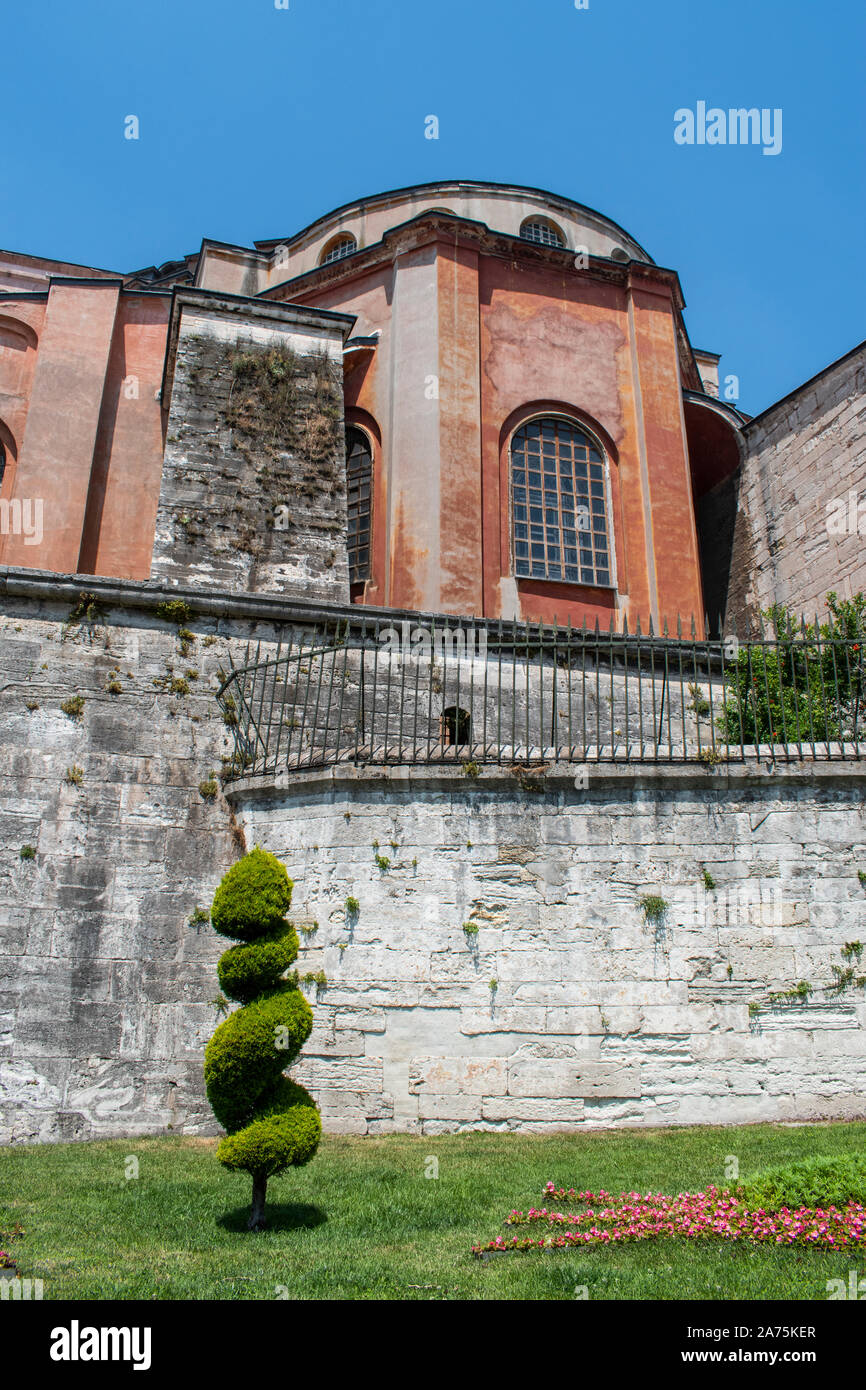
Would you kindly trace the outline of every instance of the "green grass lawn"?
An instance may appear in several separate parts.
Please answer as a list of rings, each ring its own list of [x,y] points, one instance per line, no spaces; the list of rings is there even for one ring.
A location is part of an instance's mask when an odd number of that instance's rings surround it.
[[[12,1247],[24,1277],[42,1277],[45,1299],[459,1299],[573,1299],[576,1286],[587,1286],[589,1299],[826,1299],[826,1280],[864,1271],[865,1257],[722,1243],[671,1241],[503,1255],[483,1262],[470,1256],[470,1245],[495,1237],[510,1209],[542,1204],[542,1188],[549,1179],[566,1187],[667,1192],[724,1186],[726,1156],[737,1156],[742,1180],[769,1165],[866,1148],[866,1122],[789,1128],[780,1126],[602,1131],[544,1137],[477,1132],[443,1137],[326,1138],[312,1164],[269,1183],[269,1230],[252,1236],[245,1231],[251,1181],[223,1170],[214,1157],[215,1141],[175,1137],[1,1149],[0,1154],[0,1232],[19,1222],[26,1232]],[[126,1179],[128,1157],[138,1158],[139,1178]],[[438,1159],[439,1179],[424,1177],[431,1157]]]

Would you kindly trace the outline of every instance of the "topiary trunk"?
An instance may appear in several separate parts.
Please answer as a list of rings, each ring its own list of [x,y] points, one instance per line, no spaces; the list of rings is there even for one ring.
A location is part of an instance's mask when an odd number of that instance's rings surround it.
[[[252,1205],[247,1230],[261,1230],[266,1226],[265,1211],[267,1188],[267,1174],[257,1171],[253,1176]]]
[[[313,1027],[312,1009],[298,988],[296,971],[288,980],[284,975],[297,957],[299,946],[296,930],[285,920],[293,885],[277,858],[257,848],[228,870],[215,895],[210,919],[216,931],[240,942],[224,953],[217,966],[222,993],[242,1005],[219,1026],[206,1047],[204,1071],[208,1100],[228,1135],[218,1144],[217,1157],[226,1167],[250,1172],[254,1183],[248,1230],[264,1228],[267,1178],[309,1161],[316,1152],[321,1132],[320,1117],[310,1093],[282,1073],[295,1062]]]

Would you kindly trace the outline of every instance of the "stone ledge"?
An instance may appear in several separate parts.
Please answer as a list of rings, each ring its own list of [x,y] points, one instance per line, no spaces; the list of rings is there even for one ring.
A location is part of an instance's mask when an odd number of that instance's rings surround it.
[[[467,777],[461,765],[415,764],[396,766],[357,766],[347,763],[331,768],[291,771],[289,785],[273,776],[238,778],[225,786],[225,795],[229,800],[321,795],[363,786],[390,786],[398,791],[463,789],[469,791],[525,789],[528,797],[549,791],[573,790],[578,769],[586,772],[588,785],[577,790],[584,794],[599,789],[622,788],[628,785],[712,789],[723,792],[770,784],[809,784],[819,781],[824,785],[866,781],[866,745],[860,743],[861,758],[804,754],[801,759],[795,745],[790,746],[791,762],[772,761],[772,754],[788,756],[784,746],[761,748],[761,760],[727,764],[708,769],[699,763],[627,762],[552,763],[542,771],[494,764],[480,764],[478,777]],[[538,785],[527,791],[525,785],[529,777]],[[840,746],[830,744],[831,754]]]

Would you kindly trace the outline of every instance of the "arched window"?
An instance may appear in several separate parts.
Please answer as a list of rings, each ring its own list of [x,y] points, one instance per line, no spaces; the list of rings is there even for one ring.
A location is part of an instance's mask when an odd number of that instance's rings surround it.
[[[353,425],[346,429],[348,547],[350,583],[354,584],[370,578],[372,475],[373,460],[371,443],[366,433]]]
[[[338,261],[354,253],[357,248],[356,239],[351,234],[341,233],[325,245],[319,264],[324,265]]]
[[[521,226],[520,233],[521,238],[544,245],[564,248],[566,244],[564,235],[558,226],[551,220],[543,217],[534,216],[525,220]]]
[[[532,419],[517,430],[511,440],[511,478],[515,576],[557,580],[588,585],[608,586],[612,585],[611,542],[608,522],[606,462],[601,444],[576,422],[563,416]]]
[[[2,489],[3,482],[6,469],[6,460],[7,462],[6,450],[1,440],[0,443],[0,489]]]

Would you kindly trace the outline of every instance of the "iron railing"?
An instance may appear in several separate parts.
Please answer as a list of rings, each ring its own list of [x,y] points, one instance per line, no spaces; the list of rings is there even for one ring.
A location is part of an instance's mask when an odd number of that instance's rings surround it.
[[[866,750],[866,674],[859,642],[822,636],[818,627],[780,634],[774,631],[741,641],[733,633],[710,642],[682,634],[620,633],[507,623],[403,622],[362,618],[294,632],[263,655],[261,644],[224,675],[217,695],[235,742],[227,776],[269,777],[285,769],[323,768],[340,764],[493,763],[522,766],[558,762],[726,762],[753,759],[860,758]]]

